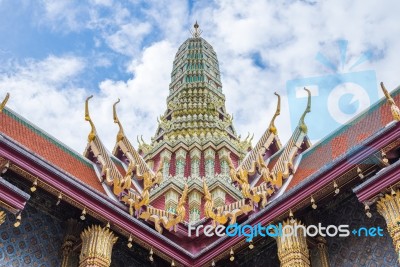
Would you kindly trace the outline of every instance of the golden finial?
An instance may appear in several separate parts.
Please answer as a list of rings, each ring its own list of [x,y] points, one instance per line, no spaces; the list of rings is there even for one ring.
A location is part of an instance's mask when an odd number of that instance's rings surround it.
[[[198,26],[197,20],[194,25],[194,31],[192,30],[190,30],[191,34],[192,34],[193,38],[199,38],[202,32],[203,31],[199,29],[199,24]]]
[[[304,89],[306,92],[307,90],[308,96],[307,106],[306,109],[301,117],[299,127],[302,132],[307,133],[307,126],[304,121],[306,114],[310,112],[311,110],[311,93],[309,89],[305,88]]]
[[[250,137],[250,132],[248,132],[248,134],[245,139],[244,142],[247,142],[249,137]]]
[[[393,118],[397,121],[399,121],[400,119],[400,111],[398,107],[395,103],[394,100],[389,93],[385,87],[382,81],[380,84],[383,92],[387,100],[387,101],[391,106],[391,110]]]
[[[276,117],[280,115],[280,106],[281,104],[280,99],[280,95],[275,92],[274,94],[278,97],[278,101],[276,111],[272,119],[269,127],[269,131],[274,134],[276,135],[277,133],[277,128],[276,128],[274,123],[276,118]]]
[[[254,137],[254,132],[249,140],[249,143],[251,143]]]
[[[94,96],[92,95],[88,97],[85,102],[85,120],[90,122],[91,127],[91,131],[88,136],[88,141],[90,142],[94,140],[96,136],[96,130],[94,124],[91,119],[90,117],[88,104],[89,100]]]
[[[117,135],[117,142],[118,142],[124,139],[125,136],[123,128],[118,118],[116,110],[116,106],[120,101],[119,97],[118,99],[113,105],[113,115],[114,123],[118,124],[119,128],[119,131]]]
[[[10,96],[10,95],[11,94],[7,93],[4,99],[0,105],[0,113],[2,112],[6,105],[6,103],[7,103]]]

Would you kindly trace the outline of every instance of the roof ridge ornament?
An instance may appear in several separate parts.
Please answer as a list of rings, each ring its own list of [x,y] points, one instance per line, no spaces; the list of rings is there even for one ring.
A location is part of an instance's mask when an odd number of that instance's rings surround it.
[[[6,105],[9,99],[10,95],[8,92],[7,93],[3,101],[1,102],[0,107],[0,113],[2,112]]]
[[[391,105],[391,109],[392,115],[395,121],[400,121],[400,111],[399,107],[395,104],[394,100],[391,96],[388,91],[385,87],[382,81],[380,84],[383,92],[386,98],[388,103]]]
[[[307,106],[302,116],[301,117],[299,124],[299,127],[302,132],[307,133],[308,129],[307,130],[307,126],[304,121],[305,117],[307,113],[311,112],[311,94],[310,90],[304,87],[304,90],[307,91],[308,95],[308,96]]]
[[[197,19],[194,25],[194,30],[189,30],[193,37],[194,38],[199,38],[201,34],[203,31],[199,29],[199,24],[198,26]]]
[[[89,142],[93,141],[96,137],[96,129],[94,124],[90,117],[88,104],[89,100],[94,96],[92,95],[88,97],[85,102],[85,120],[89,122],[91,126],[91,131],[88,136],[88,140]]]
[[[118,142],[125,138],[124,130],[123,129],[122,124],[121,124],[117,115],[116,108],[116,106],[120,101],[119,97],[118,99],[113,105],[113,115],[114,123],[118,124],[119,128],[119,131],[117,135],[117,142]]]
[[[274,123],[275,123],[275,121],[276,117],[280,115],[280,108],[281,102],[280,95],[275,92],[273,93],[278,97],[278,101],[276,111],[270,123],[269,130],[272,133],[276,135],[277,133],[277,129]]]

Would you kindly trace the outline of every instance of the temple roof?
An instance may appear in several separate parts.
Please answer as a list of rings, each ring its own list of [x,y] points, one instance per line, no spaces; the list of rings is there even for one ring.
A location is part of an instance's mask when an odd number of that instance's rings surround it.
[[[360,114],[346,124],[336,130],[301,154],[301,159],[296,171],[287,189],[292,188],[303,180],[315,173],[326,166],[330,165],[333,161],[342,155],[358,146],[363,141],[384,127],[393,120],[392,114],[390,113],[390,109],[386,103],[386,99],[382,97],[382,99]],[[400,103],[400,87],[397,87],[391,94],[396,102]]]
[[[269,125],[254,148],[250,149],[251,138],[240,140],[233,127],[232,117],[225,111],[225,103],[216,55],[211,46],[203,39],[196,22],[193,36],[185,41],[178,50],[174,63],[166,112],[161,116],[158,129],[150,145],[140,142],[137,151],[125,135],[114,104],[114,122],[120,127],[113,153],[109,152],[98,135],[89,114],[88,97],[85,107],[85,117],[91,127],[85,152],[82,156],[14,112],[4,106],[8,98],[0,105],[0,132],[24,147],[33,155],[38,156],[56,168],[91,187],[114,206],[118,212],[135,217],[136,221],[154,227],[160,234],[165,229],[170,230],[163,236],[158,236],[162,241],[166,240],[183,250],[200,256],[223,239],[200,239],[201,246],[208,249],[200,250],[188,240],[182,241],[188,222],[216,223],[223,224],[255,220],[280,203],[291,200],[290,196],[315,176],[320,177],[320,172],[338,166],[339,160],[353,160],[344,158],[371,137],[384,138],[381,132],[393,119],[400,120],[400,112],[393,102],[400,102],[400,87],[394,90],[392,100],[388,92],[384,90],[390,109],[384,98],[313,146],[310,142],[306,132],[314,130],[306,126],[305,117],[311,110],[311,92],[305,88],[308,93],[308,102],[303,114],[299,114],[299,123],[286,144],[281,145],[274,122],[280,112],[280,99],[279,94],[277,109]],[[286,212],[285,208],[280,208],[279,213]],[[59,187],[57,193],[65,193]],[[268,218],[270,222],[277,218]]]
[[[1,114],[0,112],[0,132],[1,132],[28,149],[34,154],[38,155],[59,168],[64,172],[66,172],[104,194],[105,192],[97,176],[95,167],[93,163],[41,129],[8,108],[5,108]]]

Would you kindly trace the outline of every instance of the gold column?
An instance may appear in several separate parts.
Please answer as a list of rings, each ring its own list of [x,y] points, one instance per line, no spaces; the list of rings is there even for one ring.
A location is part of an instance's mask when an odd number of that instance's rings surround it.
[[[5,221],[6,217],[6,213],[4,211],[0,211],[0,225],[2,225]]]
[[[377,209],[380,214],[386,219],[387,229],[393,241],[395,249],[399,256],[399,263],[400,261],[400,189],[396,192],[392,190],[392,194],[386,194],[378,200],[377,205]]]
[[[310,267],[309,252],[307,245],[305,234],[302,228],[298,228],[297,235],[285,236],[281,236],[277,237],[278,255],[279,259],[281,263],[281,267]],[[301,222],[294,219],[282,222],[282,230],[283,234],[290,234],[290,229],[286,228],[285,230],[285,226],[291,226],[293,227],[302,225]]]
[[[329,262],[328,250],[326,244],[326,240],[322,237],[321,236],[316,238],[317,240],[317,245],[318,251],[320,258],[320,262],[322,267],[330,267]]]
[[[106,228],[103,228],[97,225],[88,228],[82,232],[81,236],[82,242],[82,246],[81,253],[79,258],[80,262],[79,267],[108,267],[111,263],[111,259],[112,249],[118,238],[113,233],[113,232]]]

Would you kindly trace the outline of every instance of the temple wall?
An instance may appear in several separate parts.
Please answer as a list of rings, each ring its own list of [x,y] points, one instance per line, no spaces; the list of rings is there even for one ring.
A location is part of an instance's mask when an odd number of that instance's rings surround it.
[[[50,215],[39,210],[27,203],[25,210],[22,213],[22,221],[20,226],[16,229],[13,225],[15,221],[15,217],[12,213],[7,213],[7,217],[5,223],[0,226],[0,267],[19,267],[32,266],[49,267],[60,266],[61,262],[61,248],[63,237],[62,223]]]
[[[280,266],[278,255],[276,242],[268,243],[267,239],[265,239],[260,241],[255,244],[255,248],[252,250],[247,249],[237,257],[239,262],[233,262],[225,261],[226,266],[241,266],[245,267],[250,266],[276,267]],[[223,266],[224,264],[220,265]]]
[[[138,267],[155,266],[153,267],[162,266],[167,266],[165,262],[158,260],[152,263],[148,259],[148,252],[140,248],[135,244],[133,246],[129,251],[126,247],[126,242],[117,242],[114,246],[113,250],[111,263],[110,267],[120,267],[133,266]]]
[[[326,237],[329,260],[330,267],[392,267],[399,266],[397,262],[397,256],[391,239],[387,231],[384,218],[380,216],[372,205],[371,208],[372,218],[368,218],[365,213],[363,204],[359,203],[354,195],[343,196],[339,195],[336,200],[331,201],[328,205],[321,206],[306,215],[307,224],[316,224],[320,221],[323,226],[332,225],[348,224],[351,232],[354,228],[364,227],[369,228],[378,226],[382,228],[384,236],[366,237],[365,236],[359,237],[352,234],[348,237]],[[276,267],[280,266],[275,242],[265,245],[267,242],[263,239],[255,243],[255,248],[251,250],[246,249],[238,255],[236,262],[225,261],[218,264],[229,266],[257,266]],[[313,267],[323,267],[320,258],[319,252],[316,246],[309,245],[311,265]]]
[[[328,212],[323,214],[321,221],[323,225],[335,225],[346,224],[350,225],[350,232],[355,228],[364,227],[368,228],[378,226],[384,229],[384,237],[357,237],[352,234],[348,237],[326,237],[327,242],[330,265],[332,267],[362,266],[369,267],[375,266],[384,267],[392,267],[397,266],[397,256],[391,239],[386,229],[385,220],[371,206],[372,218],[368,218],[365,214],[363,205],[359,203],[354,195],[351,198],[339,204]]]

